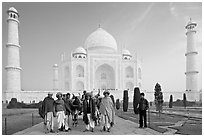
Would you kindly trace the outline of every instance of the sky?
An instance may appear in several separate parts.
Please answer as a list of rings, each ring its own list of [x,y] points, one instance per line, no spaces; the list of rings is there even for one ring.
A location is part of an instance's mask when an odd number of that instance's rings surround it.
[[[65,52],[68,55],[79,46],[83,47],[86,39],[99,25],[113,36],[117,40],[118,48],[125,47],[133,54],[141,58],[142,62],[142,90],[153,91],[156,83],[160,83],[163,92],[181,92],[185,91],[185,82],[186,60],[185,56],[187,43],[185,32],[185,26],[191,17],[193,21],[197,22],[196,45],[198,51],[199,77],[199,89],[202,89],[202,3],[198,2],[192,3],[188,2],[182,3],[157,3],[159,2],[151,3],[147,2],[117,3],[64,3],[60,2],[50,3],[35,3],[27,2],[11,3],[5,2],[2,5],[2,84],[3,92],[6,88],[6,74],[5,67],[7,64],[7,52],[6,48],[7,38],[7,30],[8,28],[6,20],[8,16],[6,12],[9,7],[14,6],[18,11],[20,15],[19,21],[20,21],[19,31],[21,48],[20,53],[22,71],[21,76],[23,90],[52,90],[53,86],[53,72],[52,65],[60,63],[60,55]]]

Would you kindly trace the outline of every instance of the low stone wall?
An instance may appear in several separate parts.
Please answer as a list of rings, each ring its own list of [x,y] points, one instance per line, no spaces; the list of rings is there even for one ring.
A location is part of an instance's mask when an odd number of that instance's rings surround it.
[[[31,103],[39,103],[37,102],[41,101],[47,96],[48,92],[52,92],[53,94],[53,98],[56,99],[56,94],[58,91],[20,91],[18,95],[16,95],[18,102]],[[163,93],[163,97],[164,101],[168,102],[170,98],[170,95],[173,95],[173,100],[176,101],[178,99],[182,100],[183,98],[183,93],[185,92],[161,92]],[[114,96],[115,100],[118,99],[122,100],[123,98],[123,91],[119,90],[111,90],[110,93],[111,94]],[[144,91],[145,95],[145,98],[149,100],[147,101],[154,101],[154,92],[146,92]],[[129,97],[129,102],[132,102],[133,100],[134,91],[129,91],[128,95]],[[76,92],[68,92],[72,94],[72,93],[77,96],[78,96],[83,94],[83,91],[80,91]],[[197,102],[198,100],[199,102],[200,93],[198,92],[193,94],[198,98]],[[6,100],[9,102],[12,99],[7,96]],[[95,90],[93,94],[95,95],[99,92]],[[68,93],[66,92],[68,91],[59,91],[62,92],[64,94]],[[103,96],[103,92],[100,92],[101,96]],[[188,97],[187,95],[187,99],[188,101]],[[142,90],[141,92],[143,92]]]

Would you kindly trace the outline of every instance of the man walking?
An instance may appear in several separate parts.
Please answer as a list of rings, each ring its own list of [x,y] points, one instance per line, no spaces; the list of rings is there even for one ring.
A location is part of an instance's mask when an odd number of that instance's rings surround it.
[[[95,117],[96,119],[95,114],[95,106],[96,108],[94,100],[91,98],[91,93],[86,93],[85,96],[85,100],[83,102],[83,120],[86,125],[86,130],[85,128],[84,132],[89,131],[94,132],[95,122]]]
[[[113,126],[114,121],[114,117],[115,113],[113,104],[112,100],[109,96],[109,94],[110,94],[108,90],[106,91],[104,91],[103,96],[104,94],[104,98],[102,98],[100,105],[99,111],[101,112],[102,120],[102,127],[103,129],[101,130],[106,131],[107,129],[107,132],[110,132],[110,128],[112,124]]]
[[[65,114],[65,131],[68,132],[70,130],[72,129],[68,126],[70,126],[70,121],[71,119],[70,118],[72,110],[71,109],[72,103],[70,97],[70,93],[68,93],[66,94],[65,103],[65,111],[66,109]]]
[[[62,98],[62,94],[63,93],[59,92],[56,94],[57,100],[55,102],[55,109],[57,113],[56,112],[57,117],[58,127],[58,131],[63,131],[64,129],[65,123],[64,125],[65,113],[65,109],[64,102]]]
[[[46,134],[47,132],[47,131],[52,133],[54,133],[54,118],[55,112],[54,99],[52,97],[53,94],[50,92],[49,92],[47,97],[45,97],[45,99],[43,101],[42,105],[42,109],[44,116],[45,123],[46,125]]]
[[[140,116],[139,123],[140,124],[139,128],[142,128],[143,126],[143,122],[144,124],[145,129],[147,126],[147,119],[146,115],[147,117],[146,110],[150,107],[148,105],[148,101],[144,98],[145,94],[143,93],[141,93],[140,96],[140,101],[138,105],[139,113],[139,118]]]

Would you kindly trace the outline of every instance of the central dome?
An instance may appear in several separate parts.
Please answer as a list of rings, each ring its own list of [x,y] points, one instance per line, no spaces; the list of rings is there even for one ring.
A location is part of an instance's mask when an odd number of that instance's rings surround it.
[[[85,48],[92,51],[98,50],[103,51],[117,51],[117,45],[116,41],[113,36],[103,29],[102,28],[98,28],[98,29],[89,35],[85,42]]]

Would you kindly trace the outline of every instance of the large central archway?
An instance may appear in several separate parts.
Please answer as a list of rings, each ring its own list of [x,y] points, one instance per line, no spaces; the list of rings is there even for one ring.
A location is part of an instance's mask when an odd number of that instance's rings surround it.
[[[111,66],[107,64],[102,64],[104,65],[100,65],[96,70],[95,75],[95,89],[115,89],[115,74],[114,70]]]

